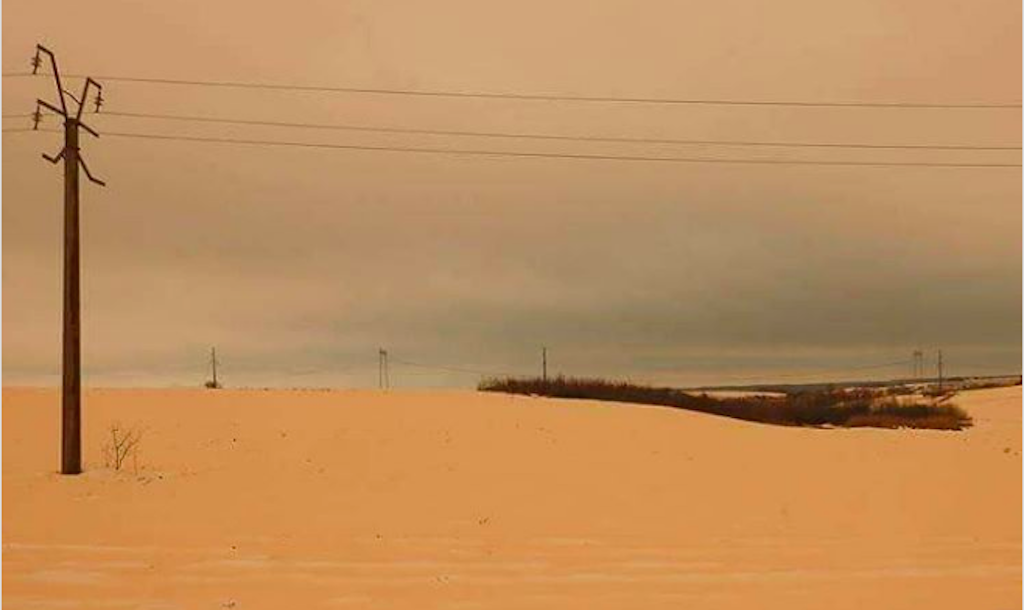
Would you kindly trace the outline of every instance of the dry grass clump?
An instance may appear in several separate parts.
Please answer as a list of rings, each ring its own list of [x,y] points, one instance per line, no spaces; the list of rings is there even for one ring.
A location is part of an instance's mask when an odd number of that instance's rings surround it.
[[[958,430],[971,426],[971,418],[961,409],[952,405],[929,402],[900,402],[890,397],[886,398],[882,389],[832,389],[800,392],[779,396],[755,396],[720,398],[671,388],[646,386],[600,379],[560,377],[550,379],[532,378],[501,378],[483,380],[478,390],[561,398],[597,400],[665,406],[777,425],[822,427],[826,426],[847,427],[914,428]]]
[[[959,430],[972,426],[972,420],[964,410],[952,404],[900,404],[893,401],[872,405],[867,413],[854,415],[849,418],[845,425],[849,427],[864,427],[893,428],[910,427],[924,429],[949,430]]]

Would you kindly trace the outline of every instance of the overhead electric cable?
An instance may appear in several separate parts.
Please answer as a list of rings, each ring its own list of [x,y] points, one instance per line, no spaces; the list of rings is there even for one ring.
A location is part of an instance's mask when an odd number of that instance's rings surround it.
[[[428,97],[517,100],[532,101],[632,104],[693,105],[750,106],[849,108],[959,109],[1021,109],[1021,102],[924,102],[902,101],[888,102],[789,100],[692,98],[666,98],[623,96],[596,96],[561,94],[440,90],[312,85],[304,85],[248,81],[182,79],[109,75],[93,77],[104,82],[140,83],[165,85],[306,92],[317,92]],[[33,76],[29,73],[3,73],[5,77]],[[72,78],[83,78],[79,75],[67,75]]]
[[[1021,146],[999,145],[845,143],[839,142],[797,142],[775,141],[648,138],[550,134],[492,131],[475,131],[357,125],[353,124],[312,123],[260,120],[238,119],[204,116],[113,111],[105,111],[100,116],[164,120],[250,126],[263,126],[289,128],[338,130],[363,132],[476,137],[532,139],[541,140],[599,142],[641,144],[715,145],[730,146],[822,148],[891,149],[926,150],[973,150],[988,151],[1021,150]]]
[[[889,167],[949,167],[972,168],[1010,168],[1021,167],[1021,163],[968,163],[917,161],[903,162],[879,161],[838,161],[759,159],[733,159],[702,157],[667,157],[563,153],[506,151],[471,149],[457,149],[422,147],[406,147],[319,143],[229,138],[221,138],[117,132],[104,132],[104,136],[147,139],[232,144],[254,146],[271,146],[370,151],[501,157],[574,159],[583,160],[622,161],[672,163],[708,163],[762,165],[870,166]]]
[[[872,167],[924,167],[947,168],[1020,168],[1022,163],[972,163],[917,161],[900,162],[892,161],[851,161],[764,159],[748,159],[701,157],[670,157],[588,154],[441,148],[382,146],[265,140],[119,132],[105,132],[103,136],[158,140],[228,144],[252,146],[267,146],[410,153],[498,157],[537,158],[665,163],[755,165],[798,165]],[[57,130],[39,130],[53,132]]]

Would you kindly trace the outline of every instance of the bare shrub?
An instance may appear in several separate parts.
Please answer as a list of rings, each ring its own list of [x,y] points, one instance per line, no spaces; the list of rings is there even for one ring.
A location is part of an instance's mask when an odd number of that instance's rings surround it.
[[[134,470],[138,472],[138,454],[142,435],[141,431],[135,428],[126,428],[116,422],[110,426],[110,436],[103,448],[103,452],[106,466],[112,468],[116,471],[120,471],[127,460],[131,457]]]

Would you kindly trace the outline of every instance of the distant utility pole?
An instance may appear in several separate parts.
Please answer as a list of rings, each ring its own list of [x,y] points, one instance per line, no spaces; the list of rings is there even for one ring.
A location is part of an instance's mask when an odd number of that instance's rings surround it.
[[[941,349],[939,349],[937,355],[938,384],[938,391],[941,393],[943,389],[943,364],[943,354]]]
[[[912,374],[913,379],[920,380],[924,375],[924,354],[921,349],[917,349],[912,352],[913,371]]]
[[[547,376],[548,378],[547,369],[547,348],[542,346],[542,378],[544,382],[547,382]]]
[[[386,349],[380,348],[378,353],[379,385],[380,389],[389,389],[389,372],[388,353]]]
[[[217,377],[217,359],[215,347],[211,347],[211,353],[210,360],[212,379],[206,384],[206,388],[217,389],[221,387]]]
[[[48,56],[55,81],[60,108],[38,98],[33,118],[37,130],[44,109],[55,114],[64,121],[64,148],[55,156],[41,155],[55,165],[63,158],[64,164],[64,271],[63,296],[62,418],[61,473],[68,475],[81,473],[81,402],[80,295],[79,212],[79,166],[91,182],[104,186],[104,182],[93,177],[80,153],[79,142],[79,128],[98,138],[99,134],[80,120],[91,87],[96,88],[95,111],[98,112],[103,102],[101,86],[91,78],[86,78],[79,98],[64,89],[54,53],[38,44],[32,62],[33,74],[37,74],[42,64],[41,54]],[[69,110],[66,97],[70,97],[77,105],[77,109]]]

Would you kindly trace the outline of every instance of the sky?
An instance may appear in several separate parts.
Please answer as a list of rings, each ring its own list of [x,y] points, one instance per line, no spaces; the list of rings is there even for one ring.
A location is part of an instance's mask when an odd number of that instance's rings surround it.
[[[108,187],[82,186],[83,367],[85,385],[199,385],[206,379],[210,346],[217,347],[226,386],[377,386],[377,349],[389,349],[393,387],[473,386],[483,374],[539,374],[542,347],[548,347],[550,372],[688,385],[905,376],[913,349],[924,349],[930,373],[941,348],[950,374],[1015,373],[1021,368],[1021,169],[713,164],[500,157],[243,145],[127,138],[108,134],[136,133],[395,147],[459,148],[617,156],[1020,163],[1020,152],[786,148],[501,139],[177,122],[99,114],[85,117],[102,137],[83,136],[83,156]],[[929,0],[652,2],[608,1],[436,2],[354,1],[272,3],[107,1],[53,3],[7,0],[2,6],[2,65],[4,74],[25,72],[37,42],[52,48],[65,74],[356,87],[646,98],[1019,104],[1021,99],[1021,4],[1015,0]],[[1021,109],[850,108],[594,103],[231,89],[112,81],[104,84],[105,111],[332,124],[641,138],[1020,146]],[[2,136],[3,384],[57,385],[60,379],[62,175],[39,155],[61,150],[57,133],[7,132]],[[31,113],[36,98],[57,99],[50,78],[4,77],[3,116]],[[28,127],[28,118],[3,118],[4,130]]]

